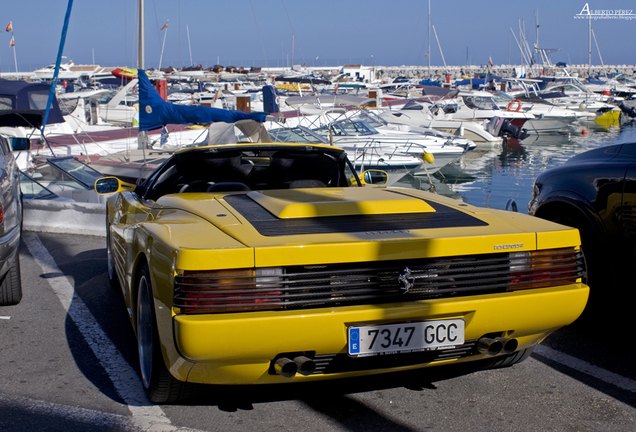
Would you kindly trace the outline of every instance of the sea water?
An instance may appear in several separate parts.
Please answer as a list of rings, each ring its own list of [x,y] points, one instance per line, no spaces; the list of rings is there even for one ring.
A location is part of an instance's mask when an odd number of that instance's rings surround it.
[[[629,142],[636,142],[636,120],[622,126],[606,129],[592,128],[584,135],[580,133],[532,135],[522,141],[510,140],[499,148],[478,148],[466,154],[461,162],[449,165],[429,176],[405,176],[395,186],[410,187],[427,190],[433,185],[436,193],[457,199],[476,206],[498,209],[504,209],[511,198],[516,202],[519,212],[527,213],[527,206],[531,198],[534,181],[538,175],[547,170],[562,165],[573,156],[594,148]]]

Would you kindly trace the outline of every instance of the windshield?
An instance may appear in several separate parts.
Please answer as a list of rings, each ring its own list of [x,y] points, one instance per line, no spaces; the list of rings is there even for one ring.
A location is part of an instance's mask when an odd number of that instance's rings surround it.
[[[101,173],[72,157],[65,158],[52,158],[47,161],[65,174],[62,175],[70,177],[86,188],[89,189],[93,188],[96,180],[103,177]]]
[[[306,129],[300,128],[292,128],[290,129],[281,128],[267,131],[274,142],[297,143],[307,143],[324,144],[328,142],[316,134]]]
[[[77,107],[79,103],[79,98],[58,98],[58,103],[63,116],[65,116],[71,114]]]
[[[378,134],[377,130],[376,130],[369,124],[365,121],[345,121],[338,124],[344,130],[347,135],[369,135]]]
[[[496,104],[491,96],[463,96],[463,99],[466,106],[472,109],[483,110],[500,110]]]
[[[512,96],[505,92],[497,92],[493,94],[493,97],[498,101],[508,103],[514,100]]]
[[[359,118],[369,125],[374,128],[382,127],[387,125],[387,122],[378,117],[375,113],[371,111],[364,110],[360,112]]]
[[[20,188],[23,194],[23,198],[28,199],[49,199],[54,198],[57,196],[52,192],[24,173],[20,171]]]
[[[564,93],[567,95],[579,95],[585,93],[589,93],[589,91],[584,87],[579,86],[574,84],[562,84],[558,85],[552,85],[539,92],[542,94],[547,94],[557,92]]]

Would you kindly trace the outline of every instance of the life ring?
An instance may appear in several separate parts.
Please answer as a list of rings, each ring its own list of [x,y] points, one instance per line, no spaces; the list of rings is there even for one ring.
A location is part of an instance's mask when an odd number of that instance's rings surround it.
[[[512,111],[517,112],[519,112],[521,108],[521,102],[519,99],[515,99],[509,103],[507,107],[507,111],[512,112]],[[513,109],[513,105],[514,107],[516,103],[516,107],[517,108]]]

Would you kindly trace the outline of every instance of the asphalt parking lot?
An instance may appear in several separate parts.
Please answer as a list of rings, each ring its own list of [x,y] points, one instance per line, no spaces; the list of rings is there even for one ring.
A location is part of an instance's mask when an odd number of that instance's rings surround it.
[[[121,297],[107,284],[105,239],[100,237],[25,233],[21,249],[23,300],[18,306],[0,307],[0,431],[120,431],[188,430],[371,431],[517,431],[537,430],[552,431],[636,431],[636,356],[630,346],[629,307],[607,307],[552,335],[524,362],[508,369],[483,371],[443,368],[308,385],[229,387],[204,386],[196,399],[180,405],[151,406],[141,389],[134,338]]]

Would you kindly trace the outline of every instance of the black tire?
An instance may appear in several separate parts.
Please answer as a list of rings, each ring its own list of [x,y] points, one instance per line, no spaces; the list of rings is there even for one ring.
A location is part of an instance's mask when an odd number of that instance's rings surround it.
[[[140,370],[143,385],[149,399],[154,403],[158,404],[181,401],[191,396],[193,385],[177,380],[171,375],[166,366],[162,355],[156,321],[150,275],[148,266],[144,264],[138,283],[137,310],[137,339]]]
[[[484,369],[495,369],[509,367],[516,364],[520,363],[527,359],[532,353],[534,347],[530,347],[523,350],[518,351],[508,355],[496,357],[487,361]]]
[[[22,297],[21,281],[19,256],[17,254],[15,261],[3,278],[0,284],[0,306],[16,305],[21,301]]]

